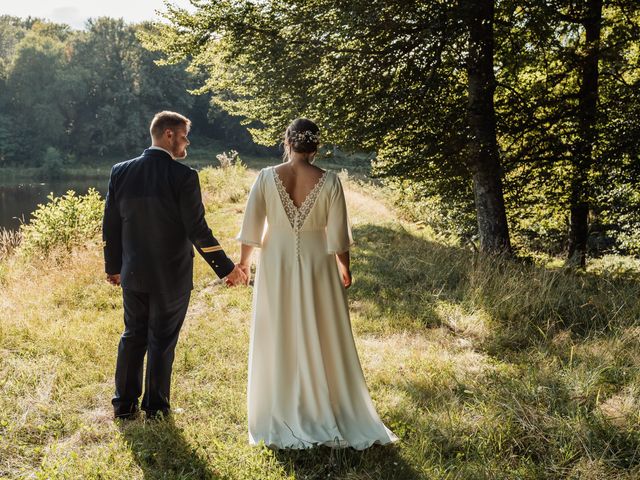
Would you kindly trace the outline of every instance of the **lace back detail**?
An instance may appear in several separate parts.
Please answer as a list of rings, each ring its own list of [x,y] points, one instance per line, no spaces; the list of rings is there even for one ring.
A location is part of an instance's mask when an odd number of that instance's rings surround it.
[[[277,189],[283,205],[284,209],[294,231],[298,232],[301,228],[316,202],[318,196],[326,179],[328,171],[325,171],[312,189],[307,195],[298,209],[295,205],[274,167],[272,168],[272,171]]]

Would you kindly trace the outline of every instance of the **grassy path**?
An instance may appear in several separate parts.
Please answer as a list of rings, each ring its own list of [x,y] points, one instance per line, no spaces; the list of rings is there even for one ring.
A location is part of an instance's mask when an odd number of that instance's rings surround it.
[[[229,289],[219,284],[202,260],[196,262],[195,289],[176,353],[171,404],[181,410],[168,423],[133,422],[119,425],[111,420],[110,400],[117,342],[122,328],[120,293],[102,280],[102,260],[98,242],[74,254],[72,261],[58,265],[49,260],[28,264],[14,258],[0,268],[0,478],[72,479],[389,479],[638,478],[640,474],[640,376],[639,282],[633,277],[591,272],[579,275],[539,267],[476,259],[467,251],[437,242],[429,232],[402,222],[384,201],[383,192],[346,181],[347,196],[356,244],[353,267],[355,282],[350,292],[351,315],[358,349],[373,399],[384,422],[402,438],[400,445],[361,452],[321,449],[303,452],[277,452],[247,446],[245,393],[251,299],[250,288]],[[210,225],[230,254],[236,256],[239,248],[231,239],[237,232],[248,188],[255,173],[237,169],[226,172],[207,170],[201,174]]]

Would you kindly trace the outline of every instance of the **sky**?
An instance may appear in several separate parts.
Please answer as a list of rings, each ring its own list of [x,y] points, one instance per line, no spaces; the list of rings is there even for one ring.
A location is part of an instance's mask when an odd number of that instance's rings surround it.
[[[56,0],[0,0],[0,15],[4,14],[21,17],[29,16],[48,19],[60,23],[65,23],[77,29],[83,28],[86,19],[102,16],[107,16],[115,18],[123,18],[128,22],[136,22],[146,20],[159,20],[155,10],[164,10],[164,4],[163,0]],[[171,0],[172,4],[182,7],[190,7],[189,0]]]

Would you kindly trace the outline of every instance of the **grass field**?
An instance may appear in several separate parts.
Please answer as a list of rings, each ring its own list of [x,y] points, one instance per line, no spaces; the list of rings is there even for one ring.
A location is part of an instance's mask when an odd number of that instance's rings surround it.
[[[402,221],[378,188],[344,179],[356,246],[353,252],[354,285],[348,293],[356,342],[373,400],[384,421],[402,440],[393,447],[374,447],[363,452],[323,449],[297,452],[277,452],[247,445],[245,393],[251,299],[251,288],[226,289],[200,259],[196,260],[195,290],[177,349],[171,403],[181,411],[166,422],[114,423],[110,408],[117,343],[123,327],[120,292],[103,281],[100,242],[93,240],[67,258],[26,260],[15,254],[0,265],[0,478],[59,479],[518,479],[640,479],[640,266],[633,258],[609,257],[592,262],[587,272],[573,272],[555,266],[477,257],[470,251],[442,242],[427,228]],[[201,174],[210,225],[231,256],[239,252],[234,241],[254,171],[207,169]]]

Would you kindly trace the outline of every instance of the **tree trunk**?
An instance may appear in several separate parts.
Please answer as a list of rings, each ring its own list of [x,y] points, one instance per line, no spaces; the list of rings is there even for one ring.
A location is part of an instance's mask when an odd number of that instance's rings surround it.
[[[574,169],[574,175],[571,186],[570,224],[568,254],[568,263],[585,267],[589,225],[588,220],[590,191],[589,184],[589,171],[593,162],[593,158],[596,135],[598,89],[599,74],[598,69],[600,33],[602,20],[602,0],[588,0],[585,13],[581,22],[585,28],[586,37],[585,54],[582,65],[578,115],[578,139],[575,146]]]
[[[482,1],[464,0],[463,4],[465,21],[469,32],[469,49],[466,67],[468,75],[468,118],[471,132],[470,151],[468,162],[473,178],[473,186],[480,243],[480,249],[484,252],[492,253],[511,252],[511,248],[504,202],[500,163],[496,135],[496,124],[494,104],[495,79],[493,69],[493,48],[494,42],[493,31],[494,1]]]

